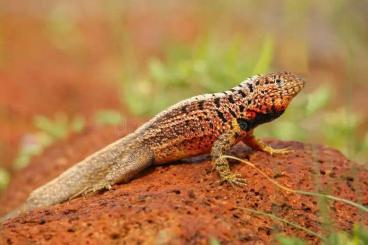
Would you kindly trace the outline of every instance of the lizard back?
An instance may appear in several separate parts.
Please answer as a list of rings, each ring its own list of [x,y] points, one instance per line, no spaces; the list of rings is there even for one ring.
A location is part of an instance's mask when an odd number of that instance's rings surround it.
[[[200,154],[209,152],[214,141],[225,131],[232,127],[232,120],[242,120],[246,123],[248,128],[244,128],[243,134],[260,124],[274,119],[281,115],[286,108],[290,101],[301,89],[304,85],[304,81],[289,73],[286,72],[282,73],[274,73],[263,76],[257,75],[247,79],[231,89],[220,93],[206,94],[193,97],[180,102],[170,107],[156,116],[137,130],[140,140],[150,147],[154,153],[155,163],[164,163]]]

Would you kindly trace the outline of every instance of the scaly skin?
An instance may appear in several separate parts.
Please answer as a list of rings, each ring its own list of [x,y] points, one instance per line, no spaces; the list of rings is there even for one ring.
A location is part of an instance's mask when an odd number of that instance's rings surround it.
[[[109,189],[114,184],[128,181],[141,171],[153,164],[162,164],[188,157],[211,152],[214,165],[222,181],[234,185],[245,185],[245,180],[238,174],[231,173],[227,159],[221,158],[234,144],[242,141],[254,149],[266,152],[270,154],[283,154],[290,151],[286,149],[274,149],[253,136],[253,129],[260,124],[270,121],[280,116],[285,110],[291,101],[300,91],[304,86],[304,81],[295,75],[286,72],[264,75],[256,75],[246,80],[230,90],[224,92],[197,96],[178,103],[165,110],[143,125],[133,133],[117,141],[83,160],[63,173],[55,179],[33,191],[23,205],[4,218],[11,217],[20,213],[34,208],[48,206],[68,200],[76,196],[105,188]]]

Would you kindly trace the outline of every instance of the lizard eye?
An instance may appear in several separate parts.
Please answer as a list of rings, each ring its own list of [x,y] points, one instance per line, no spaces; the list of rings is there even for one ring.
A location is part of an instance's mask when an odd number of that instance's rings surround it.
[[[281,83],[281,79],[279,77],[277,80],[276,78],[276,83],[279,84]]]

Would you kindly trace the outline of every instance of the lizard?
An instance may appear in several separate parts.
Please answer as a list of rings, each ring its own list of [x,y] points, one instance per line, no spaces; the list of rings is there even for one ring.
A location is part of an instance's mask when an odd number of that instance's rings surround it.
[[[298,76],[288,72],[279,72],[252,76],[231,89],[223,92],[199,95],[182,101],[161,112],[133,132],[98,151],[71,167],[54,179],[31,192],[28,198],[22,205],[1,219],[4,220],[35,208],[45,207],[64,202],[78,196],[104,189],[110,189],[112,185],[129,181],[141,171],[153,165],[165,164],[178,160],[202,154],[210,153],[213,164],[222,182],[226,182],[233,186],[242,186],[247,183],[240,175],[231,171],[228,161],[222,157],[234,145],[241,141],[255,150],[266,152],[272,155],[289,153],[290,149],[275,149],[255,137],[253,131],[257,126],[277,118],[285,111],[291,101],[304,87],[305,81]]]

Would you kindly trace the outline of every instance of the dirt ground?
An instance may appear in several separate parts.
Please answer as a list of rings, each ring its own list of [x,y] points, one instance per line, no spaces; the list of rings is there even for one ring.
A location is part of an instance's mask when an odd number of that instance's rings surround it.
[[[243,188],[233,188],[219,183],[217,174],[212,171],[211,162],[205,158],[184,162],[150,168],[137,178],[127,184],[115,185],[112,190],[74,199],[66,203],[47,208],[35,210],[8,221],[0,229],[0,244],[28,244],[32,243],[67,244],[119,244],[123,243],[144,244],[160,243],[181,244],[205,244],[211,239],[217,239],[223,244],[242,244],[246,242],[252,244],[268,244],[275,239],[275,234],[280,233],[301,237],[317,244],[318,238],[283,223],[278,222],[267,217],[251,213],[241,208],[250,208],[261,211],[270,212],[289,221],[296,223],[316,232],[323,233],[326,225],[331,229],[337,228],[349,230],[355,222],[367,222],[368,215],[363,215],[355,208],[338,202],[330,202],[329,217],[329,225],[321,217],[318,199],[284,192],[268,182],[265,178],[253,169],[243,164],[233,164],[232,169],[247,178],[247,185]],[[368,171],[348,160],[336,150],[321,146],[306,145],[295,142],[270,141],[274,147],[290,147],[295,151],[288,155],[271,157],[264,153],[252,151],[244,145],[236,145],[234,154],[249,160],[278,182],[291,188],[312,191],[319,189],[328,191],[336,196],[350,199],[368,206]],[[48,181],[85,156],[126,133],[129,129],[103,128],[87,130],[83,135],[75,136],[48,149],[44,154],[35,158],[27,168],[15,175],[11,184],[0,201],[1,214],[14,208],[21,203],[34,188]],[[316,179],[321,180],[318,185]]]
[[[24,134],[35,130],[32,120],[36,114],[51,117],[60,112],[64,113],[69,116],[77,115],[91,118],[96,110],[103,109],[111,109],[122,110],[119,98],[119,92],[110,80],[101,76],[103,66],[98,58],[98,50],[89,53],[95,58],[95,64],[99,64],[99,69],[91,69],[93,64],[87,65],[71,56],[67,55],[53,46],[44,34],[42,21],[35,18],[3,15],[2,17],[7,20],[2,27],[1,32],[3,40],[1,51],[4,57],[0,62],[0,81],[1,85],[0,94],[0,166],[10,169],[19,149],[19,142]]]

